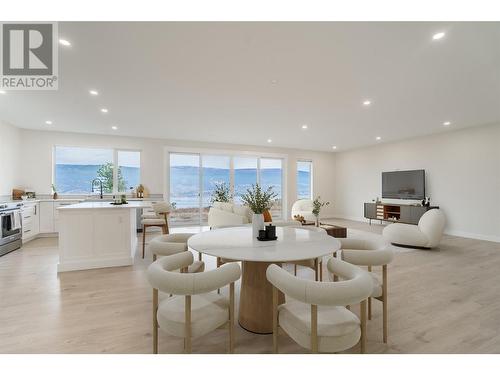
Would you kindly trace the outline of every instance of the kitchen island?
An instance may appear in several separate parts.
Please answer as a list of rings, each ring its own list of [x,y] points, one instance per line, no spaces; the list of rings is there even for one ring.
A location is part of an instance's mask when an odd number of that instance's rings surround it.
[[[137,245],[136,220],[136,210],[150,207],[152,202],[140,201],[131,201],[123,205],[113,205],[109,202],[84,202],[58,208],[59,218],[59,256],[58,272],[132,265]]]

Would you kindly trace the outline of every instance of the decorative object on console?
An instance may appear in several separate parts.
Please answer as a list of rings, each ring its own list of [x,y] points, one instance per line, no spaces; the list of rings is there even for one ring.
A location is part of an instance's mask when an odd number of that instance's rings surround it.
[[[320,195],[313,201],[313,208],[312,213],[315,217],[316,222],[316,226],[319,227],[319,217],[321,209],[321,208],[330,204],[331,203],[327,201],[323,202],[322,203]]]
[[[272,206],[277,195],[270,186],[266,191],[263,191],[259,184],[254,184],[251,189],[247,189],[247,192],[243,194],[241,198],[242,202],[246,204],[253,212],[252,220],[253,236],[255,239],[259,234],[259,230],[264,229],[264,215],[263,215],[266,210],[270,210]]]

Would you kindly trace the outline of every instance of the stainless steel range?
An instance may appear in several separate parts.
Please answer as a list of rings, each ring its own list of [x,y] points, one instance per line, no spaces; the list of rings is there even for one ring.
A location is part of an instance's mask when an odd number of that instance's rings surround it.
[[[0,256],[12,251],[18,249],[22,246],[22,217],[21,213],[22,203],[7,203],[3,204],[0,204],[0,226],[1,230],[0,237]]]

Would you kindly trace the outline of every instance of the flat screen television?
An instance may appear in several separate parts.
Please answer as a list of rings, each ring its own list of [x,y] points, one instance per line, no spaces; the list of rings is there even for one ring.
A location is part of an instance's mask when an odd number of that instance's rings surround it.
[[[409,170],[406,171],[382,172],[382,198],[397,199],[411,199],[420,200],[425,198],[425,170]]]

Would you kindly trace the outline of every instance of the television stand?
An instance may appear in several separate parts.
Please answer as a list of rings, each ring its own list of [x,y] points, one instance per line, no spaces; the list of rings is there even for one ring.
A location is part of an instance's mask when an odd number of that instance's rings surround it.
[[[388,222],[397,222],[417,225],[422,215],[430,209],[439,208],[438,206],[428,206],[430,207],[423,206],[387,203],[364,203],[364,217],[368,219],[371,226],[371,220],[380,220],[381,223],[385,221]]]

